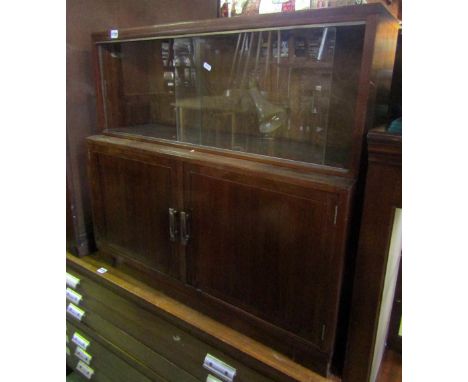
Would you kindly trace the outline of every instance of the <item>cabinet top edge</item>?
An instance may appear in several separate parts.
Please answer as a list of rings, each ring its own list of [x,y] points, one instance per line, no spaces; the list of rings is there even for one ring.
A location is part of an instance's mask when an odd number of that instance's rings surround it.
[[[379,126],[369,131],[367,137],[369,144],[374,144],[385,143],[394,145],[401,146],[402,140],[402,134],[391,133],[386,130],[384,126]]]
[[[110,30],[92,33],[92,39],[95,44],[110,43],[157,38],[171,38],[188,35],[213,33],[218,32],[232,32],[249,29],[256,29],[317,24],[356,23],[365,23],[368,17],[378,15],[398,21],[382,3],[372,3],[368,4],[306,10],[287,13],[277,13],[227,18],[216,18],[203,20],[187,21],[155,25],[119,29],[115,28],[111,30],[118,30],[118,38],[111,38]]]
[[[226,157],[221,154],[203,152],[196,149],[175,147],[165,145],[152,142],[147,142],[115,137],[106,135],[95,135],[86,138],[89,147],[93,149],[114,146],[121,147],[136,153],[144,153],[168,157],[173,157],[182,161],[186,161],[191,163],[234,168],[248,172],[257,173],[261,173],[290,180],[294,179],[305,183],[309,183],[329,191],[331,187],[338,192],[347,192],[351,191],[355,183],[355,179],[337,175],[333,175],[319,172],[318,170],[310,169],[306,171],[267,163],[257,162],[253,160],[229,157]]]
[[[387,132],[383,127],[379,127],[369,131],[367,138],[369,156],[372,160],[372,157],[385,155],[389,157],[401,158],[400,159],[401,162],[402,148],[402,135]]]

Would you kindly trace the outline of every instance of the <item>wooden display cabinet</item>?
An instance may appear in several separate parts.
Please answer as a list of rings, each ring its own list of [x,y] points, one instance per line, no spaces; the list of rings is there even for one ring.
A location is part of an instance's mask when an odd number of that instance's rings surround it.
[[[355,188],[361,170],[362,142],[366,129],[385,118],[399,22],[380,4],[228,19],[218,19],[94,33],[99,121],[103,134],[88,138],[89,162],[97,246],[115,258],[117,264],[125,264],[152,276],[158,288],[261,341],[325,375],[330,372],[336,339],[344,265],[349,251],[347,237],[351,222]]]

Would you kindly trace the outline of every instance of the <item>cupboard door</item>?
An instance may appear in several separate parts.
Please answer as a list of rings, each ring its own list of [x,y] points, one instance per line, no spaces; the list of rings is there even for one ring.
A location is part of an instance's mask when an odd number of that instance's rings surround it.
[[[333,270],[332,264],[336,264],[335,225],[335,208],[337,204],[337,194],[315,190],[311,187],[276,181],[224,170],[192,165],[184,167],[184,203],[191,216],[191,236],[187,248],[188,280],[196,289],[227,302],[300,336],[315,344],[324,350],[331,342],[336,311],[340,273],[339,269]]]
[[[90,172],[93,191],[93,205],[96,235],[99,249],[120,255],[143,267],[152,269],[174,277],[179,277],[179,260],[176,245],[171,242],[169,232],[169,208],[176,208],[175,194],[177,189],[176,162],[161,157],[155,162],[147,162],[122,156],[115,156],[97,152],[91,152],[90,161]]]

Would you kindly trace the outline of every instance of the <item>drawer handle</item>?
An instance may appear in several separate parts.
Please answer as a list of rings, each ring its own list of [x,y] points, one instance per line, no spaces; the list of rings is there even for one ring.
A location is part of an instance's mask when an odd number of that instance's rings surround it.
[[[230,382],[234,381],[234,378],[236,374],[236,369],[227,364],[213,356],[209,354],[207,354],[204,360],[203,367],[212,373],[223,381]]]
[[[76,288],[79,284],[80,283],[80,279],[68,273],[66,273],[66,285],[72,288]]]
[[[73,317],[80,321],[81,321],[85,314],[85,311],[81,309],[72,303],[70,303],[67,307],[67,313],[68,313]]]
[[[70,301],[76,305],[79,305],[82,300],[82,295],[78,293],[72,289],[71,288],[67,288],[66,291],[66,298]]]
[[[90,344],[90,341],[83,336],[77,332],[75,332],[72,337],[72,342],[84,350],[86,350]]]
[[[88,379],[92,379],[91,378],[94,373],[94,369],[93,369],[82,361],[80,360],[77,365],[76,368],[77,372],[78,371],[84,376]]]
[[[186,246],[190,238],[190,217],[189,213],[182,211],[181,213],[180,211],[181,231],[181,244]]]
[[[88,365],[90,365],[92,358],[92,356],[84,350],[81,347],[77,346],[74,354],[77,358],[84,362]]]
[[[173,208],[169,208],[169,230],[170,240],[171,242],[175,242],[177,238],[178,233],[176,223],[176,216],[179,212]]]

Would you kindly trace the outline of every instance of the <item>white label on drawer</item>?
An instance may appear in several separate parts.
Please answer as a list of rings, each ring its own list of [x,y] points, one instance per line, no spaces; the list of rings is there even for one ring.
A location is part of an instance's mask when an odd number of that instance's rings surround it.
[[[73,343],[85,350],[86,350],[90,343],[91,342],[77,332],[76,331],[73,335],[72,340]]]
[[[80,281],[81,280],[76,277],[71,275],[72,274],[66,273],[66,282],[67,286],[72,287],[70,288],[75,288],[79,285]]]
[[[92,356],[80,347],[78,346],[76,349],[74,354],[76,357],[84,362],[89,365],[91,361],[92,357]]]
[[[208,70],[206,71],[211,71],[212,67],[211,65],[206,62],[204,62],[203,65],[204,69]]]
[[[117,39],[119,35],[119,31],[116,29],[111,29],[110,32],[110,38],[113,39]]]
[[[68,356],[72,355],[71,354],[70,350],[67,345],[66,350],[67,357]]]
[[[94,373],[94,370],[89,366],[82,361],[80,360],[77,365],[76,368],[77,372],[78,371],[88,379],[92,379],[91,378]]]
[[[66,298],[70,301],[77,305],[79,305],[79,304],[82,299],[82,295],[78,293],[72,289],[71,288],[67,288],[66,291]]]
[[[85,311],[81,309],[75,305],[71,303],[70,303],[67,308],[67,313],[68,313],[75,318],[80,321],[81,321],[84,315],[85,315]]]
[[[227,364],[211,355],[207,354],[204,360],[203,367],[223,380],[229,382],[233,381],[236,374],[236,369]]]
[[[103,274],[107,272],[107,269],[103,267],[102,267],[98,269],[97,270],[98,273]]]

